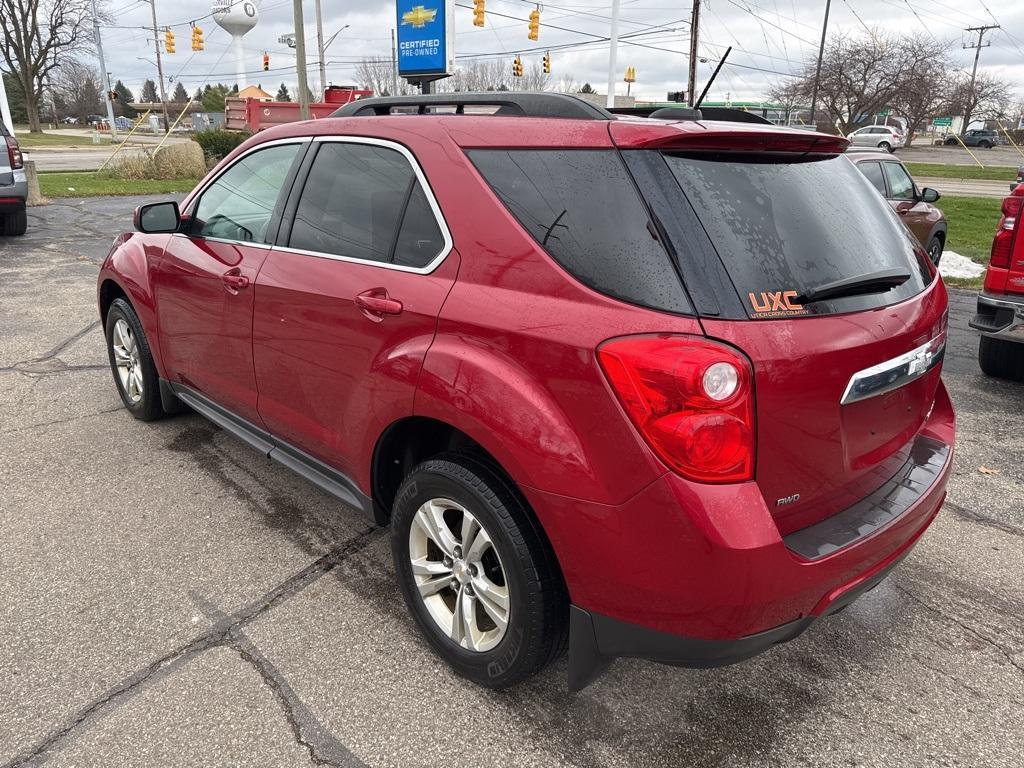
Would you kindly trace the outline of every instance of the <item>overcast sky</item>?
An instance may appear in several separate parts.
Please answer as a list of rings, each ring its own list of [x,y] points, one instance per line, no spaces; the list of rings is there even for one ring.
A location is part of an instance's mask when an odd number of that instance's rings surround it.
[[[757,100],[816,55],[825,0],[704,0],[700,32],[700,55],[710,61],[701,65],[698,80],[703,83],[728,44],[735,48],[708,99]],[[528,41],[526,18],[535,4],[526,0],[486,0],[487,22],[483,29],[472,26],[472,9],[456,7],[456,57],[464,62],[467,57],[496,57],[510,68],[514,52],[535,46],[551,46],[554,76],[570,75],[604,93],[607,85],[608,43],[596,39],[610,34],[610,5],[593,0],[562,0],[542,5],[540,41]],[[969,69],[974,53],[961,47],[970,38],[963,28],[999,22],[1003,29],[987,33],[992,45],[981,51],[981,66],[1010,79],[1024,98],[1024,3],[1020,0],[834,0],[829,30],[858,30],[876,26],[892,32],[921,32],[952,43],[956,62]],[[621,0],[621,35],[644,32],[619,44],[617,93],[626,93],[621,73],[627,65],[635,66],[637,78],[631,92],[641,98],[664,100],[667,91],[685,89],[690,3],[664,0]],[[164,75],[181,81],[191,91],[205,82],[234,82],[234,61],[227,34],[211,20],[209,0],[156,0],[159,25],[174,25],[178,52],[164,57]],[[361,56],[390,56],[390,31],[395,25],[393,1],[367,0],[357,4],[323,0],[325,38],[349,24],[328,49],[328,79],[336,84],[353,84],[353,68]],[[144,78],[155,77],[155,64],[136,57],[153,59],[152,33],[139,28],[151,23],[150,4],[141,0],[107,0],[114,21],[102,30],[109,71],[137,94]],[[276,41],[281,35],[293,31],[291,0],[255,0],[260,10],[260,22],[245,38],[246,69],[251,71],[250,81],[273,93],[282,81],[295,91],[295,52]],[[304,0],[310,84],[315,87],[317,66],[313,0]],[[206,51],[192,54],[188,22],[197,18],[206,35]],[[271,72],[261,72],[263,51],[269,52]],[[543,54],[523,55],[526,62]],[[455,0],[470,6],[473,0]]]

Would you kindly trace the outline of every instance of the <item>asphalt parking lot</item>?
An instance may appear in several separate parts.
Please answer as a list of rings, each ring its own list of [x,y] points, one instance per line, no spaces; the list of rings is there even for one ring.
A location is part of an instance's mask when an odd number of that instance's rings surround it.
[[[114,234],[128,227],[135,198],[68,200],[29,212],[29,235],[0,242],[0,764],[76,766],[153,765],[303,766],[1021,766],[1024,752],[1024,385],[988,380],[977,369],[971,294],[954,292],[945,378],[960,416],[957,455],[947,506],[910,557],[877,589],[798,639],[737,667],[698,672],[621,659],[597,683],[577,695],[567,693],[565,659],[517,690],[486,692],[453,675],[419,638],[394,585],[386,531],[369,529],[360,516],[193,414],[144,425],[124,413],[111,380],[95,305],[95,274]]]

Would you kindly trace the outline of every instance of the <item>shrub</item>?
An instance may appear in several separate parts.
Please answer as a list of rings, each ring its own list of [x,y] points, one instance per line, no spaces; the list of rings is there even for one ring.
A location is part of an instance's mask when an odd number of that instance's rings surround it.
[[[190,142],[171,144],[160,148],[155,154],[145,153],[127,156],[116,161],[110,168],[110,176],[125,180],[158,179],[191,179],[200,178],[205,175],[207,168],[202,149],[196,142]]]
[[[219,129],[197,132],[193,138],[202,148],[206,155],[217,160],[221,159],[251,136],[246,132]]]

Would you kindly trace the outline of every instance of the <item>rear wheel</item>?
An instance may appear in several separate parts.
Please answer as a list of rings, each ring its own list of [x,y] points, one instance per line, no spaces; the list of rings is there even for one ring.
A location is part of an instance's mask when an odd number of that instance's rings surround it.
[[[565,645],[567,602],[561,576],[548,547],[510,484],[489,466],[463,455],[450,454],[420,464],[404,479],[395,501],[392,522],[392,552],[401,590],[409,608],[428,642],[458,673],[492,689],[508,687],[535,673],[560,654]]]
[[[988,149],[992,147],[991,143],[983,140],[979,142],[978,147],[986,149]]]
[[[891,153],[892,151],[892,146],[888,141],[883,141],[878,144],[878,149],[884,152]]]
[[[164,415],[160,399],[158,374],[140,320],[131,305],[124,298],[118,298],[112,303],[107,315],[105,330],[110,365],[119,394],[126,408],[135,418],[145,421],[156,420]]]
[[[24,235],[27,230],[27,211],[24,207],[16,211],[8,213],[3,216],[3,234],[7,235],[16,236]]]
[[[1024,343],[1020,343],[982,336],[979,345],[979,364],[982,370],[986,375],[1018,381],[1024,381]]]

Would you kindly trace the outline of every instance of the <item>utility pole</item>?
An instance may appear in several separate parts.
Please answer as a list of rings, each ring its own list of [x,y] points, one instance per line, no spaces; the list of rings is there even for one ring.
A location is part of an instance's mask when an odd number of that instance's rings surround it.
[[[392,96],[399,96],[399,82],[397,60],[397,53],[395,37],[395,30],[391,28],[391,46],[392,68]]]
[[[608,81],[608,89],[606,105],[609,109],[615,107],[615,89],[617,78],[617,54],[620,0],[613,0],[612,7],[610,38],[609,62]]]
[[[700,0],[693,0],[690,30],[690,50],[689,67],[687,91],[687,103],[691,106],[695,104],[696,88],[698,53],[698,38],[700,7]]]
[[[165,89],[159,37],[155,4],[156,0],[149,0],[152,11],[152,20],[156,61],[157,67],[159,91],[164,119],[165,133],[169,132],[170,124],[167,106],[166,90]]]
[[[307,81],[307,63],[305,47],[304,26],[302,7],[302,0],[293,0],[293,21],[294,25],[298,88],[298,101],[301,120],[310,120],[309,99],[309,91]]]
[[[315,0],[314,6],[315,6],[316,31],[317,35],[320,88],[321,94],[325,91],[327,86],[326,77],[325,50],[322,21],[321,6],[321,0]]]
[[[108,119],[110,128],[111,138],[116,140],[117,136],[117,130],[114,117],[113,104],[110,94],[112,89],[103,51],[96,4],[96,0],[92,0],[92,7],[95,41],[102,74],[102,79],[106,87],[106,94],[105,99]]]
[[[812,90],[811,107],[811,112],[810,119],[812,124],[816,129],[816,110],[824,48],[825,47],[831,0],[826,0],[826,5],[818,56],[816,67],[816,72]]]
[[[977,43],[970,45],[963,45],[964,49],[971,48],[975,48],[975,53],[968,96],[969,101],[966,102],[966,106],[962,131],[967,131],[969,128],[970,120],[973,107],[972,103],[975,99],[975,89],[977,69],[979,64],[980,52],[983,47],[989,47],[991,43],[982,43],[984,35],[987,31],[1000,28],[999,24],[966,28],[965,32],[976,32],[978,36]]]

